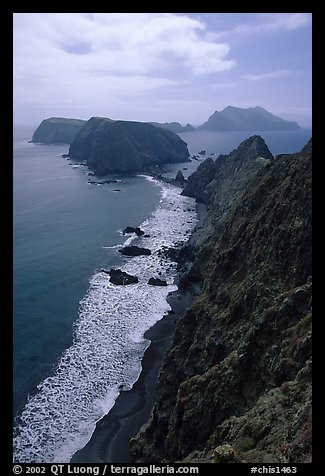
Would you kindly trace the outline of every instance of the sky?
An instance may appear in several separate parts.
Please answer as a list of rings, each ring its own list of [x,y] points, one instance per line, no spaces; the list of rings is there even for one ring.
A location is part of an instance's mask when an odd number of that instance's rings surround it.
[[[229,105],[246,108],[260,106],[285,119],[298,121],[301,126],[311,126],[312,70],[312,17],[309,13],[13,13],[13,103],[14,123],[37,125],[44,119],[55,116],[88,119],[93,116],[124,120],[191,123],[200,126],[216,110],[220,111]]]

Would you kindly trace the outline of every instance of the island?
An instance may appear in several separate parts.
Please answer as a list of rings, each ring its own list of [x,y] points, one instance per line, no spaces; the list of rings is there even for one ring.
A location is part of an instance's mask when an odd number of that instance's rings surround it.
[[[35,143],[41,143],[45,144],[60,143],[71,144],[77,134],[87,121],[83,120],[55,117],[51,117],[42,121],[35,131],[30,142]]]
[[[210,116],[206,122],[199,127],[200,130],[217,131],[267,131],[265,130],[280,131],[297,130],[300,128],[298,123],[294,121],[288,121],[274,115],[260,106],[255,107],[243,108],[228,106],[220,112],[216,111]]]
[[[187,123],[186,126],[182,126],[179,122],[174,122],[162,123],[154,122],[150,122],[148,123],[157,127],[160,127],[164,129],[169,130],[176,133],[187,132],[191,132],[196,130],[191,124]]]

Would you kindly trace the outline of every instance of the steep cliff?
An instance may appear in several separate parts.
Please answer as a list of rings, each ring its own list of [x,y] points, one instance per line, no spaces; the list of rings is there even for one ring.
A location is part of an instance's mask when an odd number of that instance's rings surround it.
[[[83,161],[99,175],[103,175],[111,173],[119,173],[140,172],[148,170],[150,167],[167,163],[182,162],[188,161],[189,154],[186,143],[177,135],[173,132],[144,123],[127,121],[115,121],[105,118],[92,117],[79,132],[70,146],[69,155],[73,160]]]
[[[54,143],[62,143],[71,144],[75,136],[86,123],[86,121],[75,119],[53,117],[48,119],[43,120],[34,133],[31,142],[38,143],[43,143],[47,144]]]
[[[221,111],[216,111],[210,116],[206,122],[199,127],[198,129],[216,131],[228,131],[241,130],[252,131],[275,130],[296,130],[300,128],[297,122],[285,120],[273,114],[259,106],[247,108],[241,108],[230,106]]]
[[[309,462],[311,457],[311,170],[312,145],[310,141],[300,153],[278,156],[273,160],[267,153],[265,142],[255,136],[244,143],[233,154],[203,164],[189,182],[191,193],[195,196],[194,180],[198,186],[197,198],[205,200],[209,207],[206,226],[202,229],[193,254],[197,257],[192,269],[183,280],[183,286],[190,286],[193,279],[201,281],[201,290],[194,303],[178,323],[171,347],[165,356],[159,377],[156,403],[148,422],[131,441],[131,454],[134,462]],[[247,171],[244,182],[239,181],[239,169]],[[240,190],[233,188],[234,182],[238,183]],[[264,159],[260,153],[259,148],[263,149]],[[254,165],[248,174],[249,164]],[[251,153],[255,147],[257,154]]]
[[[221,155],[215,160],[209,158],[200,164],[197,170],[189,177],[184,190],[183,195],[193,197],[200,201],[209,205],[215,202],[219,203],[228,201],[229,199],[233,200],[235,195],[242,191],[243,188],[257,171],[265,166],[273,157],[262,137],[255,135],[245,140],[233,151],[227,155]]]

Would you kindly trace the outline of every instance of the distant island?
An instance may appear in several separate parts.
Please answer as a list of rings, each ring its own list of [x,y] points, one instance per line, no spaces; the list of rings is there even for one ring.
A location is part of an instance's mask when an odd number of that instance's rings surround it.
[[[276,116],[259,106],[247,108],[241,108],[232,106],[228,106],[220,112],[216,110],[202,125],[198,127],[198,130],[217,131],[287,131],[300,129],[299,123],[292,121],[288,121]],[[56,117],[51,117],[42,121],[35,131],[30,142],[47,144],[56,143],[61,143],[72,144],[76,136],[80,131],[89,121],[77,119]],[[154,122],[116,121],[111,119],[105,118],[106,126],[108,122],[119,124],[115,129],[121,131],[121,124],[142,124],[144,128],[147,126],[153,126],[177,134],[185,132],[197,131],[189,122],[184,127],[178,122],[168,122],[164,123]],[[132,135],[139,132],[140,128],[136,130],[134,126]],[[156,161],[149,159],[149,162],[155,163]],[[173,158],[170,162],[176,162]],[[113,132],[114,128],[112,128],[111,133]],[[86,129],[85,133],[90,130]],[[160,163],[161,159],[157,162]]]
[[[177,122],[162,123],[113,120],[109,118],[93,117],[87,121],[78,119],[52,117],[42,121],[34,133],[31,142],[48,144],[53,143],[62,143],[71,144],[67,156],[76,161],[85,163],[89,167],[99,176],[114,173],[136,173],[140,172],[159,173],[159,166],[166,164],[189,161],[189,152],[186,144],[177,134],[183,132],[195,131],[194,127],[189,124],[183,126]],[[272,114],[259,106],[245,109],[229,106],[220,112],[215,111],[204,124],[200,125],[199,130],[214,131],[261,131],[265,130],[284,131],[296,130],[300,128],[297,122],[287,121]]]
[[[152,172],[156,168],[164,164],[183,162],[188,162],[189,153],[186,143],[176,134],[168,130],[146,123],[127,121],[114,121],[108,118],[92,117],[77,134],[70,146],[68,157],[76,161],[85,163],[98,175],[104,175],[112,173]]]
[[[71,144],[74,138],[81,128],[85,125],[87,121],[83,120],[57,117],[52,117],[42,121],[35,131],[32,137],[31,142],[36,143],[51,144],[49,143],[62,143]]]
[[[188,132],[194,131],[196,130],[190,123],[186,124],[186,126],[182,126],[179,122],[173,122],[163,123],[153,122],[149,122],[149,124],[169,130],[175,133]]]
[[[276,116],[259,106],[247,108],[241,108],[230,106],[228,106],[220,112],[216,111],[210,116],[206,122],[199,127],[200,130],[221,131],[262,131],[269,130],[280,131],[296,130],[300,129],[299,123],[292,121],[288,121]]]

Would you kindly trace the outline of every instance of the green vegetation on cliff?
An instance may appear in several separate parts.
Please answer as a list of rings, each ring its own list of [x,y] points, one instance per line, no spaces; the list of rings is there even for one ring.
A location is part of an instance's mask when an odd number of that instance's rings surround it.
[[[43,120],[34,133],[31,142],[48,144],[53,143],[62,143],[71,144],[74,138],[79,131],[87,122],[83,120],[64,118],[53,117],[48,119]]]
[[[145,123],[126,121],[115,121],[105,118],[92,117],[79,132],[70,146],[69,155],[73,160],[86,162],[87,166],[94,170],[97,175],[103,175],[111,173],[118,173],[141,172],[147,171],[154,166],[159,166],[167,163],[184,162],[188,161],[189,154],[186,143],[176,134],[170,131]]]
[[[201,283],[201,289],[192,306],[178,322],[172,344],[165,356],[159,377],[156,403],[148,422],[131,441],[131,460],[142,463],[165,462],[309,462],[311,458],[311,288],[312,284],[311,253],[311,179],[312,145],[311,140],[300,153],[277,156],[274,160],[261,137],[255,135],[243,143],[233,152],[216,160],[207,159],[189,180],[184,191],[208,204],[209,209],[205,224],[197,238],[193,254],[196,258],[191,269],[180,283],[185,287],[191,288],[193,281]]]

